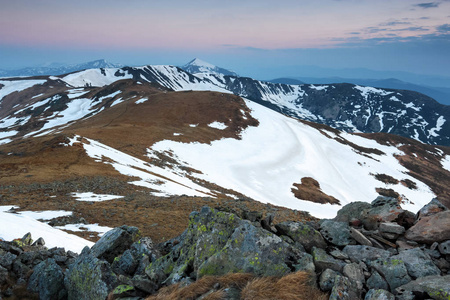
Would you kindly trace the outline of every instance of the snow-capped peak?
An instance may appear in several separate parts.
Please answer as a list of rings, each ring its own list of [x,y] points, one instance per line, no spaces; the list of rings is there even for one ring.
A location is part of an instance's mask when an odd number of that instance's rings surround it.
[[[228,76],[238,76],[235,72],[216,66],[210,63],[209,63],[197,58],[195,58],[185,65],[181,67],[184,70],[192,74],[210,74]]]
[[[195,58],[186,65],[187,67],[188,65],[202,67],[213,69],[217,67],[216,66],[202,60],[198,58]]]

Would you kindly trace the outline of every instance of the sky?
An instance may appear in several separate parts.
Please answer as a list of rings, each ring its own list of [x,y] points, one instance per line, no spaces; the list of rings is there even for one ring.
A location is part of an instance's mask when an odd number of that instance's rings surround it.
[[[175,0],[156,1],[142,0],[80,0],[76,1],[56,0],[0,0],[0,69],[14,69],[57,62],[66,64],[80,63],[102,58],[112,62],[130,65],[165,64],[182,65],[196,57],[233,70],[242,75],[261,79],[283,76],[305,75],[306,66],[338,69],[363,68],[381,71],[399,71],[429,75],[450,76],[450,0],[425,1],[405,0],[328,0],[305,1],[301,0],[193,0],[189,1]]]

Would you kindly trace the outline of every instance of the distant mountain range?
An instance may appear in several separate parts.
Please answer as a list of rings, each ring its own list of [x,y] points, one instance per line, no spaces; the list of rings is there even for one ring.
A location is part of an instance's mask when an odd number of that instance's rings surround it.
[[[213,65],[197,58],[196,58],[191,61],[185,65],[181,66],[182,69],[192,74],[205,73],[218,75],[231,76],[239,76],[235,72],[219,67]]]
[[[450,88],[440,87],[432,87],[424,85],[420,85],[402,81],[394,78],[384,79],[365,79],[351,78],[331,77],[327,78],[305,77],[300,77],[298,78],[277,78],[269,81],[274,83],[295,84],[307,83],[314,84],[348,83],[381,88],[387,88],[403,90],[409,90],[419,92],[432,98],[445,105],[450,105]]]
[[[20,77],[18,76],[26,77],[30,76],[51,75],[58,75],[65,74],[82,70],[96,68],[110,68],[123,67],[123,65],[111,63],[103,59],[93,61],[79,64],[52,66],[54,65],[39,67],[29,67],[16,70],[0,70],[0,77]]]

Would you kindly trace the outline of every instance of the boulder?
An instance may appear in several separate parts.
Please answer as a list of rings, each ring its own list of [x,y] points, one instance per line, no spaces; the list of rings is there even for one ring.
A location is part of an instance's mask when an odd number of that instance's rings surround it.
[[[292,222],[288,221],[274,225],[278,233],[285,235],[291,238],[294,242],[298,242],[304,247],[307,252],[311,252],[312,247],[325,248],[327,245],[321,234],[311,226],[304,224],[300,222]]]
[[[420,219],[424,217],[430,216],[440,212],[448,210],[447,207],[442,204],[437,198],[433,198],[431,201],[422,208],[421,208],[417,214],[419,220]]]
[[[349,224],[348,223],[329,220],[324,220],[320,223],[321,227],[320,232],[325,239],[330,243],[337,246],[343,246],[356,243],[354,239],[351,237]]]
[[[366,284],[369,289],[378,289],[389,290],[389,286],[384,278],[375,270],[373,270],[371,275],[367,280]]]
[[[224,247],[212,255],[202,264],[198,267],[197,278],[207,275],[223,275],[229,273],[252,273],[261,276],[279,276],[291,272],[288,265],[292,252],[292,248],[280,238],[267,230],[253,226],[249,221],[245,220],[240,226],[236,228]]]
[[[359,264],[355,263],[349,263],[351,264],[346,264],[343,269],[343,275],[344,275],[348,278],[354,282],[358,282],[361,284],[361,288],[363,283],[365,283],[365,278],[362,267]]]
[[[368,262],[368,265],[374,269],[383,276],[386,280],[390,288],[391,292],[396,288],[409,282],[412,280],[408,273],[405,265],[403,261],[397,259],[391,258],[385,259],[379,259]]]
[[[325,250],[320,248],[316,248],[314,247],[312,251],[312,255],[314,260],[314,264],[318,272],[325,271],[323,270],[330,269],[342,273],[343,268],[345,264],[345,263],[340,260],[338,260],[327,254]]]
[[[351,280],[344,276],[337,275],[335,278],[335,282],[330,295],[329,300],[346,300],[361,299],[361,291],[358,290],[355,284],[352,284]]]
[[[407,239],[415,241],[421,243],[432,244],[435,242],[442,242],[450,239],[450,211],[446,210],[432,215],[423,217],[413,226],[406,231],[405,236]]]
[[[4,284],[7,280],[9,275],[7,269],[1,266],[0,267],[0,286]]]
[[[376,230],[381,222],[391,222],[397,219],[399,215],[403,213],[404,211],[400,206],[397,199],[383,196],[379,196],[371,203],[371,207],[364,209],[361,213],[361,219],[363,224],[366,229],[371,230]]]
[[[66,299],[66,291],[64,287],[64,276],[63,271],[54,259],[50,258],[44,261],[43,261],[34,268],[33,273],[30,277],[28,283],[28,289],[31,291],[39,294],[39,299],[45,300],[62,299]]]
[[[398,235],[400,235],[404,233],[405,232],[405,228],[404,227],[397,224],[397,223],[388,222],[384,222],[379,225],[379,229],[380,233],[392,233]]]
[[[391,293],[385,290],[381,289],[370,289],[367,293],[364,299],[365,300],[395,300],[395,296]]]
[[[109,264],[105,261],[97,258],[93,255],[88,247],[85,247],[80,255],[76,258],[74,263],[69,268],[66,272],[64,282],[68,295],[68,299],[105,299],[108,295],[109,291],[113,290],[118,284],[116,275],[112,271]]]
[[[425,293],[433,299],[444,300],[450,299],[450,275],[445,276],[430,276],[419,278],[404,285],[400,286],[395,289],[394,294],[398,297],[404,295],[410,295],[421,294]]]
[[[366,202],[360,202],[356,201],[358,202],[352,202],[344,206],[338,211],[336,217],[332,220],[337,221],[344,222],[348,223],[353,220],[355,219],[359,220],[361,217],[361,213],[364,209],[368,209],[371,208],[371,204],[370,204]]]
[[[7,269],[11,269],[14,261],[17,257],[18,256],[9,252],[5,252],[4,254],[0,255],[0,266],[1,266]]]
[[[397,255],[391,257],[392,259],[396,259],[400,261],[403,261],[405,265],[409,275],[413,278],[417,278],[424,277],[432,275],[439,275],[442,273],[437,266],[433,262],[431,258],[419,248],[413,248],[415,249],[406,250],[401,252]]]
[[[91,249],[91,253],[94,257],[104,259],[110,263],[112,263],[116,257],[120,256],[123,252],[129,248],[133,243],[139,239],[140,235],[138,228],[124,225],[123,226],[117,227],[107,232],[93,245]]]
[[[312,255],[309,254],[304,252],[300,252],[296,254],[297,257],[296,262],[293,266],[295,269],[295,271],[302,271],[315,272],[315,267]]]
[[[364,235],[358,230],[354,228],[350,228],[350,233],[351,237],[359,243],[359,244],[369,246],[373,246],[373,243]]]
[[[334,285],[335,281],[335,277],[338,275],[340,275],[339,273],[335,271],[330,269],[325,269],[321,274],[319,278],[319,286],[322,291],[327,292],[331,291]]]
[[[368,246],[354,245],[349,245],[345,247],[344,246],[343,252],[347,254],[352,262],[358,262],[363,261],[374,260],[379,258],[382,259],[386,259],[391,256],[390,252],[385,250],[373,247]]]

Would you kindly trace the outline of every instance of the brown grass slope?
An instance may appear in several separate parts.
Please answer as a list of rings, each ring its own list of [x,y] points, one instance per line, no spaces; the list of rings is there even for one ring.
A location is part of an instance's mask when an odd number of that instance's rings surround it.
[[[328,299],[328,295],[324,294],[314,287],[314,283],[310,274],[306,272],[296,272],[280,277],[269,277],[257,278],[250,274],[240,273],[228,274],[222,277],[214,276],[206,276],[187,286],[182,286],[179,284],[172,285],[161,289],[158,293],[147,298],[147,300],[189,300],[196,299],[203,295],[202,299],[215,300],[227,299],[224,289],[229,288],[234,288],[240,291],[240,299],[245,300],[323,300]]]

